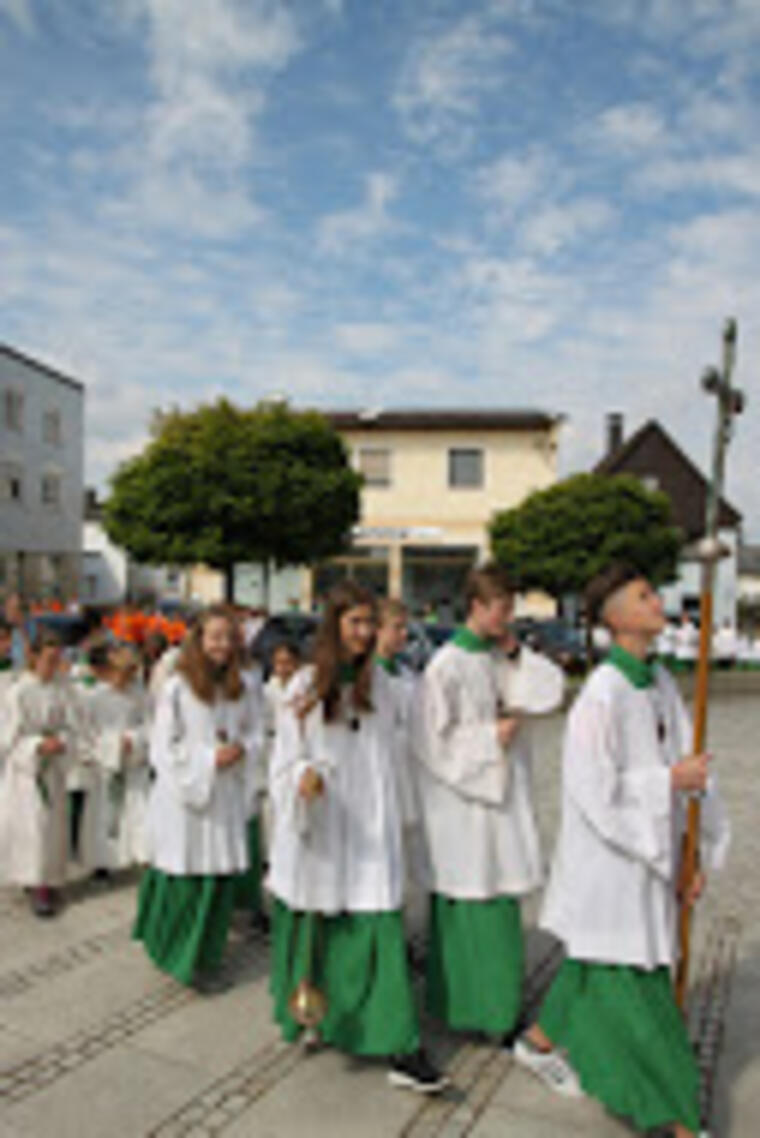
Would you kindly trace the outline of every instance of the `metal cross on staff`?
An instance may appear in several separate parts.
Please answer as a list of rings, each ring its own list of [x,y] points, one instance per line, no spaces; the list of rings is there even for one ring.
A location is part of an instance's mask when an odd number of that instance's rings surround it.
[[[727,319],[724,330],[722,369],[708,367],[702,378],[702,389],[717,398],[717,423],[714,437],[712,475],[707,494],[705,535],[699,547],[699,557],[702,562],[699,657],[696,676],[693,754],[703,754],[706,745],[709,675],[713,621],[713,598],[717,563],[728,551],[719,543],[718,534],[725,470],[726,453],[732,434],[734,418],[743,411],[745,401],[743,393],[731,385],[736,355],[737,326],[735,320]],[[676,997],[680,1006],[684,1007],[688,978],[691,932],[691,909],[688,899],[691,886],[699,869],[699,839],[701,819],[701,803],[698,794],[689,798],[686,830],[683,841],[680,882],[682,891],[679,925],[680,952],[676,974]]]

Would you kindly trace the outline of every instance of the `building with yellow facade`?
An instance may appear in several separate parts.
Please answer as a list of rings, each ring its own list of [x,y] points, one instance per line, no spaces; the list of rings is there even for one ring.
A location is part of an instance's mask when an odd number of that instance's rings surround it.
[[[312,575],[312,597],[320,597],[336,579],[347,573],[383,593],[402,597],[416,613],[431,607],[445,617],[460,594],[467,569],[488,556],[488,523],[496,511],[518,505],[532,491],[543,489],[556,481],[558,438],[563,416],[540,411],[478,410],[431,410],[335,411],[325,413],[350,450],[354,465],[364,478],[360,524],[356,528],[350,553],[318,568]]]

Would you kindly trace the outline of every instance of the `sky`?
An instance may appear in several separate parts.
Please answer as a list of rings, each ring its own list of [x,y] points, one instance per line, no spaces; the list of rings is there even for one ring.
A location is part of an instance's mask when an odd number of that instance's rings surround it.
[[[703,368],[719,362],[723,319],[732,314],[740,323],[736,380],[749,396],[729,457],[728,495],[744,515],[746,536],[760,541],[760,401],[755,394],[760,357],[760,0],[191,0],[0,0],[0,340],[59,366],[87,383],[87,480],[104,487],[117,464],[143,446],[153,408],[195,405],[223,394],[244,405],[278,393],[299,406],[382,408],[405,406],[536,408],[568,415],[561,443],[561,473],[588,468],[602,455],[606,412],[623,411],[628,432],[657,417],[697,463],[707,468],[716,408],[698,387]]]

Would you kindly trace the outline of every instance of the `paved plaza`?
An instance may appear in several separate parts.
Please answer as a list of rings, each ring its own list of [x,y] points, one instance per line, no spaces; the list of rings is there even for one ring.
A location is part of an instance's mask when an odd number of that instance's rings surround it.
[[[227,967],[233,987],[218,996],[197,996],[157,972],[128,935],[135,908],[135,878],[107,887],[75,882],[65,914],[51,923],[36,921],[13,892],[0,892],[0,1134],[9,1138],[128,1138],[132,1136],[256,1138],[462,1138],[555,1138],[578,1135],[608,1138],[632,1133],[591,1101],[569,1102],[553,1096],[513,1064],[508,1054],[480,1040],[445,1035],[424,1024],[435,1056],[449,1071],[453,1085],[445,1097],[430,1101],[388,1086],[382,1065],[355,1062],[328,1050],[312,1053],[281,1044],[271,1020],[267,984],[269,955],[267,943],[237,926],[230,944]],[[712,708],[710,738],[734,825],[734,843],[728,870],[708,892],[698,914],[690,1021],[705,1073],[705,1106],[711,1111],[713,1132],[721,1138],[756,1138],[760,1129],[760,686],[721,679],[722,690]],[[536,733],[536,780],[541,824],[548,854],[556,823],[561,717],[540,723]],[[528,998],[537,1001],[558,959],[550,941],[530,932]],[[535,919],[535,905],[525,911],[529,927]]]

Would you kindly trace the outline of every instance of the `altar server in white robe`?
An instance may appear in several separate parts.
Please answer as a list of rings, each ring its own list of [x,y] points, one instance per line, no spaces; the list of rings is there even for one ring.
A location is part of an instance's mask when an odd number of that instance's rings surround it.
[[[150,775],[148,760],[148,729],[145,691],[138,680],[139,660],[133,649],[127,646],[112,647],[108,653],[105,674],[89,692],[88,704],[93,740],[94,773],[85,815],[85,831],[91,843],[87,853],[87,862],[94,867],[96,876],[105,877],[113,870],[147,862],[148,853],[146,828]]]
[[[322,1041],[355,1055],[389,1057],[391,1082],[422,1091],[437,1091],[444,1083],[421,1050],[418,1017],[410,979],[401,914],[404,882],[401,793],[397,753],[396,702],[385,673],[374,661],[376,614],[373,596],[349,580],[332,590],[315,645],[315,666],[298,674],[280,720],[270,771],[273,835],[268,885],[275,898],[273,955],[271,984],[275,1017],[288,1041],[297,1038],[302,1026],[293,1016],[292,996],[304,981],[310,981],[326,995],[327,1011],[318,1028]]]
[[[522,1003],[524,949],[519,898],[537,889],[542,879],[542,866],[528,782],[516,768],[520,761],[520,719],[503,707],[494,646],[504,634],[513,610],[510,584],[503,570],[491,564],[472,571],[466,585],[466,623],[436,654],[425,672],[423,692],[424,738],[419,748],[419,786],[431,868],[431,910],[428,953],[427,1002],[429,1012],[452,1028],[508,1036],[516,1027]]]
[[[0,615],[0,702],[5,691],[17,677],[17,672],[14,665],[12,653],[12,640],[13,628],[8,622]],[[0,717],[3,713],[1,702],[0,703]],[[0,769],[2,769],[2,758],[0,754]]]
[[[180,981],[207,991],[219,986],[218,973],[226,942],[239,876],[248,869],[247,824],[256,790],[262,740],[261,715],[241,675],[238,635],[234,617],[224,606],[213,606],[200,615],[185,642],[174,675],[162,686],[150,741],[151,763],[156,775],[151,791],[148,820],[150,863],[141,883],[134,937],[141,940],[154,963]]]
[[[648,663],[648,653],[664,624],[662,601],[638,569],[614,564],[589,586],[589,611],[604,621],[614,637],[609,656],[588,678],[569,715],[563,753],[562,821],[540,924],[563,941],[567,956],[547,996],[537,1022],[515,1045],[515,1057],[557,1091],[575,1096],[583,1091],[601,1100],[613,1113],[628,1117],[640,1131],[669,1126],[681,1138],[699,1133],[699,1074],[684,1023],[673,996],[671,969],[675,963],[680,849],[688,793],[703,793],[702,866],[715,868],[724,860],[729,832],[706,755],[691,756],[692,734],[676,685],[662,665]],[[705,884],[700,875],[687,899],[692,904]]]
[[[61,670],[62,646],[58,636],[42,628],[32,645],[29,668],[6,690],[0,722],[0,754],[4,755],[0,782],[0,872],[7,882],[27,889],[34,913],[41,917],[53,917],[60,905],[60,887],[65,883],[67,858],[67,825],[66,770],[86,736],[86,725],[77,691]]]

